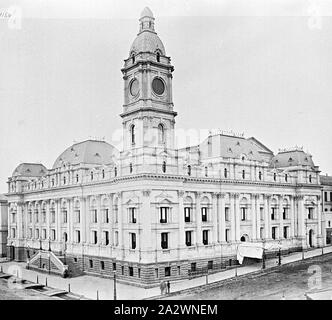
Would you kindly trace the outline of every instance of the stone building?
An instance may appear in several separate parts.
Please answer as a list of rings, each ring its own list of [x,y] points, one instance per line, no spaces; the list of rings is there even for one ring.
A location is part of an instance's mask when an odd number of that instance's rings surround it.
[[[332,244],[332,177],[327,175],[325,176],[321,175],[320,180],[323,188],[322,189],[322,210],[324,218],[324,222],[323,235],[327,244],[329,245]]]
[[[0,257],[5,257],[7,253],[7,246],[8,226],[8,203],[7,198],[3,195],[0,194]]]
[[[50,170],[41,164],[22,163],[18,166],[8,180],[9,222],[8,252],[11,258],[19,261],[32,259],[39,252],[51,252],[69,267],[70,272],[82,272],[99,275],[112,276],[114,270],[120,279],[144,286],[153,285],[166,278],[171,280],[188,277],[188,272],[203,268],[215,269],[227,266],[235,262],[237,245],[242,241],[280,245],[285,252],[323,245],[322,229],[320,172],[309,154],[298,148],[282,150],[275,154],[257,139],[223,132],[211,134],[199,145],[178,149],[174,142],[175,116],[172,94],[172,79],[174,69],[162,43],[155,30],[153,13],[145,7],[139,20],[139,32],[131,47],[122,69],[124,85],[124,104],[121,116],[124,142],[122,151],[103,141],[89,140],[72,145],[59,156]]]

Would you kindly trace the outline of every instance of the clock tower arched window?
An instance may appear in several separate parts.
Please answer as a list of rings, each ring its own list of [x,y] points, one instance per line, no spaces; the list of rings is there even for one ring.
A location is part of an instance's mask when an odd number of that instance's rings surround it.
[[[130,130],[130,136],[131,144],[134,145],[135,143],[135,125],[131,125]]]

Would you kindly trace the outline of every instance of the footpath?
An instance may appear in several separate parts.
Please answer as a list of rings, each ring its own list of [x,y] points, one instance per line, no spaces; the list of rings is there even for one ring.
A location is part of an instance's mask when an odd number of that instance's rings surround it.
[[[0,267],[4,273],[10,273],[22,279],[47,285],[56,289],[69,291],[85,298],[91,299],[110,300],[114,300],[114,283],[113,279],[103,278],[87,275],[71,278],[62,278],[58,276],[25,269],[26,263],[12,261],[8,262],[1,260]],[[191,280],[187,279],[176,281],[171,281],[170,286],[171,296],[195,289],[202,289],[220,285],[221,282],[239,277],[251,276],[257,274],[271,272],[278,266],[278,258],[266,259],[266,268],[262,271],[262,263],[250,265],[238,266],[236,268],[221,270],[222,271],[196,277]],[[116,299],[121,300],[160,299],[166,296],[161,296],[159,286],[147,289],[117,282],[116,285]],[[332,246],[314,249],[309,251],[293,253],[288,255],[282,256],[281,265],[312,258],[324,254],[332,253]]]

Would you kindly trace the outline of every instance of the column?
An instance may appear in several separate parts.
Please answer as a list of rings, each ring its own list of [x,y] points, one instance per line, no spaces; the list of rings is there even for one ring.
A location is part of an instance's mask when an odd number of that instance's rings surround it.
[[[317,197],[317,205],[315,209],[317,213],[318,225],[318,237],[322,237],[322,220],[321,203],[320,198],[322,197],[318,196]]]
[[[217,193],[213,193],[212,196],[212,220],[213,224],[212,235],[212,241],[213,243],[217,243],[218,235],[218,230],[217,213]]]
[[[265,229],[265,238],[267,239],[271,239],[270,221],[269,203],[270,195],[266,194],[264,196],[264,205]]]
[[[50,228],[50,200],[47,200],[46,203],[46,239],[49,240],[50,238],[50,233],[51,235]]]
[[[57,240],[59,243],[63,241],[61,231],[61,201],[60,199],[56,199],[55,201],[56,205],[55,207],[56,213],[56,224]]]
[[[196,195],[196,242],[198,246],[202,245],[202,224],[201,207],[200,199],[201,197],[201,192],[197,192]],[[208,212],[208,215],[212,213]],[[209,215],[208,218],[209,220]],[[213,208],[212,209],[213,211]]]
[[[290,209],[289,207],[290,213],[290,220],[291,224],[290,229],[290,237],[293,238],[295,237],[295,204],[295,200],[294,196],[291,195],[290,198]]]
[[[256,223],[257,219],[256,200],[256,194],[251,194],[251,212],[252,230],[252,240],[256,240],[257,238],[257,227]]]
[[[115,225],[115,219],[113,209],[113,199],[114,195],[115,194],[111,193],[109,195],[109,236],[110,246],[114,246],[114,234],[113,236]]]
[[[239,196],[240,196],[237,192],[235,195],[235,207],[236,227],[236,241],[239,241],[240,239],[240,231],[241,233],[240,226],[240,205]]]
[[[119,243],[119,247],[122,253],[122,259],[124,259],[124,250],[123,233],[123,214],[124,216],[123,210],[123,206],[122,202],[123,200],[122,198],[123,192],[118,192],[118,233],[119,239],[118,237]]]
[[[257,228],[256,229],[256,239],[260,239],[261,238],[260,236],[261,220],[260,211],[261,213],[259,202],[260,204],[259,198],[260,200],[260,196],[259,194],[255,194],[256,202],[256,224]]]
[[[219,225],[219,240],[220,242],[224,242],[226,241],[225,236],[225,203],[224,194],[220,193],[219,192],[218,201],[218,207]]]
[[[141,216],[140,214],[141,219],[142,227],[142,242],[141,240],[142,245],[141,247],[144,253],[152,250],[152,241],[153,243],[152,236],[152,226],[151,224],[153,220],[151,215],[151,211],[150,198],[151,190],[143,190],[142,193],[142,203]],[[159,247],[160,249],[160,245],[158,242]],[[168,219],[170,218],[169,216]]]
[[[306,233],[305,227],[304,206],[304,199],[303,195],[301,195],[297,197],[298,209],[298,235],[303,239],[307,240],[305,239]]]
[[[73,227],[73,219],[74,203],[74,198],[68,198],[67,201],[67,229],[68,239],[68,243],[72,243],[73,241],[73,237],[72,233]]]
[[[184,220],[184,207],[183,200],[184,192],[182,191],[178,191],[178,197],[179,205],[178,214],[179,232],[179,248],[181,248],[185,246],[185,239]]]
[[[80,200],[80,223],[81,237],[81,241],[82,243],[86,243],[88,238],[87,235],[86,224],[87,226],[86,218],[87,220],[87,202],[88,202],[86,197],[81,197]]]
[[[104,244],[104,240],[102,237],[101,223],[102,221],[101,204],[101,199],[102,195],[98,195],[96,196],[97,206],[97,243],[98,245],[102,245]]]
[[[283,239],[284,238],[283,229],[284,224],[283,221],[283,196],[281,195],[280,194],[278,198],[279,202],[279,208],[278,206],[279,215],[279,239]]]
[[[234,193],[230,193],[230,207],[231,225],[231,240],[233,243],[236,239],[236,230],[235,225],[236,227],[235,207],[235,195]]]

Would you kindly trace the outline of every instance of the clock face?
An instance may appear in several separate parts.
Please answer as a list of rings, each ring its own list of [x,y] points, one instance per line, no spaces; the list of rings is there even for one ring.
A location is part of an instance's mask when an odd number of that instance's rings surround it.
[[[152,88],[154,92],[158,95],[162,95],[164,93],[165,89],[165,85],[163,81],[159,78],[154,78],[152,82]]]
[[[137,79],[135,79],[131,81],[130,86],[130,92],[132,96],[136,96],[138,94],[139,90],[139,83]]]

